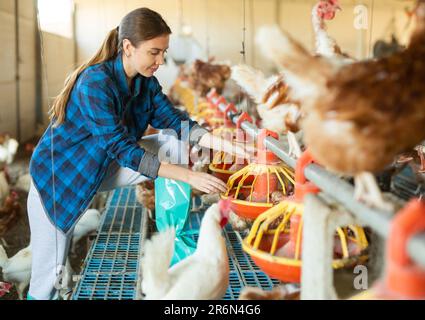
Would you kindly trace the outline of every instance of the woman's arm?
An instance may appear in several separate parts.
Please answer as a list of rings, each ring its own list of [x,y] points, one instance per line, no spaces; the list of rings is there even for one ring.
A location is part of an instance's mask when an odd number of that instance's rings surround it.
[[[200,146],[218,151],[222,151],[230,154],[239,156],[242,158],[250,159],[252,157],[254,149],[252,147],[239,143],[233,143],[230,141],[217,136],[210,133],[205,133],[198,142]]]
[[[209,174],[200,172],[195,172],[180,166],[171,164],[162,161],[158,172],[158,176],[171,179],[178,180],[185,182],[189,184],[196,189],[206,193],[221,193],[227,190],[226,184],[221,180]]]

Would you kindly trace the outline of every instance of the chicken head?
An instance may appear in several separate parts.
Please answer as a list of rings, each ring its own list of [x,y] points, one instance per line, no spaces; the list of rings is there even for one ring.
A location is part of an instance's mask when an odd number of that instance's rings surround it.
[[[335,15],[336,15],[336,11],[341,10],[341,8],[339,5],[338,0],[321,0],[318,5],[317,8],[317,12],[319,16],[321,19],[330,20],[334,19]]]

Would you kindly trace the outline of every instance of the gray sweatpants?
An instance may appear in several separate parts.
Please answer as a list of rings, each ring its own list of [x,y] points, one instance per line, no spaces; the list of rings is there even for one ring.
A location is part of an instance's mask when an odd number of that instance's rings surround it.
[[[67,234],[63,233],[52,224],[44,210],[40,197],[32,182],[31,184],[27,204],[28,215],[31,233],[32,261],[31,278],[29,290],[29,294],[33,299],[40,300],[44,300],[57,299],[60,286],[60,278],[61,270],[64,270],[65,263],[67,258],[73,233],[73,229]],[[110,166],[106,175],[98,191],[109,191],[119,187],[138,184],[149,179],[139,173],[128,168],[121,167],[114,161]],[[186,145],[175,138],[170,136],[166,139],[158,139],[158,135],[150,135],[142,138],[141,144],[146,150],[158,154],[158,150],[167,143],[167,155],[180,163],[188,157]],[[160,161],[166,159],[160,153]]]

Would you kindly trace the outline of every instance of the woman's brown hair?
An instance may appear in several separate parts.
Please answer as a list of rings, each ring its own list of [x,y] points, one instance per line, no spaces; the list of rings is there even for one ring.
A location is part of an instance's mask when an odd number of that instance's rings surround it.
[[[79,75],[88,67],[116,58],[120,50],[122,50],[122,44],[124,39],[128,39],[135,48],[142,42],[167,34],[171,34],[171,30],[160,14],[147,8],[140,8],[134,10],[126,15],[121,21],[119,27],[115,28],[109,32],[101,47],[91,59],[81,65],[68,76],[63,89],[58,96],[56,96],[49,111],[49,118],[54,121],[54,126],[58,126],[65,121],[65,111],[70,95]]]

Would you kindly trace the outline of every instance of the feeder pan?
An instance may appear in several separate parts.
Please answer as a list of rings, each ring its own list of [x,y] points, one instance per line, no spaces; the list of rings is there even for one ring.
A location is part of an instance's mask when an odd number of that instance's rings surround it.
[[[242,244],[243,250],[249,254],[254,262],[267,274],[271,277],[278,279],[284,282],[300,283],[301,279],[302,259],[301,261],[302,249],[302,234],[303,222],[302,215],[304,208],[303,204],[293,201],[286,200],[262,214],[255,220],[248,237],[243,240]],[[338,269],[354,265],[360,261],[364,261],[367,257],[362,254],[368,246],[367,240],[362,227],[350,226],[351,227],[339,228],[336,231],[334,253],[334,259],[332,265],[334,269]]]
[[[425,300],[425,269],[412,261],[409,257],[407,250],[408,241],[414,236],[425,231],[425,202],[417,199],[413,199],[396,215],[391,224],[390,234],[387,243],[387,266],[384,279],[380,281],[371,289],[352,298],[356,300]]]
[[[243,242],[243,248],[251,257],[256,264],[267,274],[282,281],[299,283],[301,279],[301,271],[302,235],[303,221],[302,217],[304,208],[302,202],[305,195],[311,193],[317,193],[321,190],[305,179],[304,172],[305,167],[313,162],[311,155],[307,149],[297,163],[295,175],[295,193],[293,199],[284,201],[260,215],[254,222],[253,226],[248,236]],[[337,227],[334,243],[334,259],[332,265],[334,269],[338,269],[350,266],[366,260],[367,256],[363,254],[368,244],[363,228],[354,226]]]
[[[228,179],[239,170],[243,168],[250,163],[245,159],[239,159],[235,156],[228,155],[224,152],[217,152],[214,156],[213,161],[210,165],[209,168],[213,175],[227,183]],[[252,123],[251,117],[245,112],[240,115],[236,124],[236,129],[233,130],[233,134],[236,136],[232,136],[233,141],[241,143],[249,143],[253,140],[241,129],[241,123],[245,121],[249,121]],[[253,179],[249,179],[246,183],[252,183]],[[236,170],[235,167],[236,162],[241,166],[236,166]]]
[[[253,220],[261,214],[275,205],[274,199],[277,195],[281,200],[285,197],[289,197],[294,189],[294,176],[292,170],[284,164],[271,152],[266,150],[264,143],[264,139],[268,136],[272,136],[278,139],[278,135],[270,130],[262,129],[258,135],[257,152],[257,158],[255,162],[250,164],[231,176],[227,183],[228,190],[221,198],[233,197],[232,204],[232,211],[238,216],[246,219]]]
[[[193,112],[191,115],[195,117],[199,117],[203,118],[204,114],[206,117],[207,115],[212,113],[214,111],[210,110],[210,105],[208,102],[202,101],[204,102],[199,102],[193,111]]]

